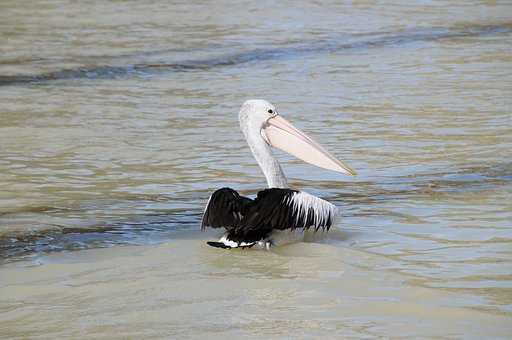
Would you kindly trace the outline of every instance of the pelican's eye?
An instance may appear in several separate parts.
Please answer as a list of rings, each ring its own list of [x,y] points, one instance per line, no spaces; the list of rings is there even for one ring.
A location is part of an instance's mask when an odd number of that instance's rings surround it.
[[[274,113],[272,109],[270,109],[269,108],[268,113],[273,114]]]

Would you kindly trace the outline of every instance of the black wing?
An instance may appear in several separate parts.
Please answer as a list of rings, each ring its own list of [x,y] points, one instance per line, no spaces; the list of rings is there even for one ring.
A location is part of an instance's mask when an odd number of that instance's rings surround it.
[[[246,212],[248,205],[254,201],[238,194],[238,192],[230,188],[221,188],[212,194],[208,202],[203,215],[201,229],[203,230],[207,227],[218,228],[223,227],[229,230],[238,226],[239,226]]]
[[[251,204],[247,206],[242,219],[238,225],[229,231],[228,236],[229,239],[236,242],[253,242],[258,241],[266,237],[272,230],[297,229],[295,228],[307,229],[314,227],[316,231],[320,228],[328,230],[334,221],[337,211],[334,205],[328,202],[304,192],[288,189],[273,188],[260,191],[257,197]]]

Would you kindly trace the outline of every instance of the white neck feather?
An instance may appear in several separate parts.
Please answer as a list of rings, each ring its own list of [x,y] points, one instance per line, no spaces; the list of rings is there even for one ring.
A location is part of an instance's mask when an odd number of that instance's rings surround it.
[[[287,180],[278,161],[275,159],[269,146],[260,134],[259,129],[252,129],[246,125],[241,128],[242,129],[252,153],[259,165],[266,178],[267,182],[269,188],[288,188]]]

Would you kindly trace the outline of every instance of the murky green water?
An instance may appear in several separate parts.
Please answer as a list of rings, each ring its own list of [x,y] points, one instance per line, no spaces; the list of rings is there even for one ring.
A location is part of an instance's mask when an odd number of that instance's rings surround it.
[[[365,1],[350,4],[295,2],[201,2],[172,4],[164,1],[34,1],[29,4],[17,1],[0,2],[0,254],[4,263],[23,258],[37,265],[51,251],[179,241],[186,234],[199,233],[199,220],[209,192],[226,185],[251,195],[266,184],[238,128],[237,112],[244,99],[264,98],[276,104],[281,114],[315,138],[358,171],[359,176],[353,179],[311,167],[279,153],[290,184],[331,201],[342,208],[341,232],[319,243],[381,259],[383,263],[367,269],[366,276],[399,275],[407,287],[420,287],[453,294],[452,304],[490,316],[512,316],[512,5],[505,1],[431,1],[407,4]],[[355,255],[346,262],[364,266]]]

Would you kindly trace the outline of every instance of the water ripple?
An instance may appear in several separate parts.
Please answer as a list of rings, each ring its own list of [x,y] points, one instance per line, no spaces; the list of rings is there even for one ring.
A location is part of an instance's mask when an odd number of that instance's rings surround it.
[[[499,25],[478,25],[462,28],[435,28],[400,32],[368,34],[361,38],[355,35],[353,41],[347,42],[350,38],[344,35],[342,39],[336,38],[317,41],[312,41],[287,47],[265,48],[227,54],[216,57],[203,59],[184,60],[180,62],[166,63],[142,63],[118,66],[108,65],[102,65],[83,68],[65,69],[47,73],[31,75],[0,75],[0,86],[4,86],[45,82],[57,80],[82,79],[113,79],[130,76],[141,76],[163,72],[182,72],[206,70],[222,67],[234,66],[254,62],[260,62],[274,60],[298,58],[309,54],[332,53],[346,50],[401,46],[409,43],[435,41],[445,39],[483,36],[487,35],[504,34],[512,32],[512,22]]]

